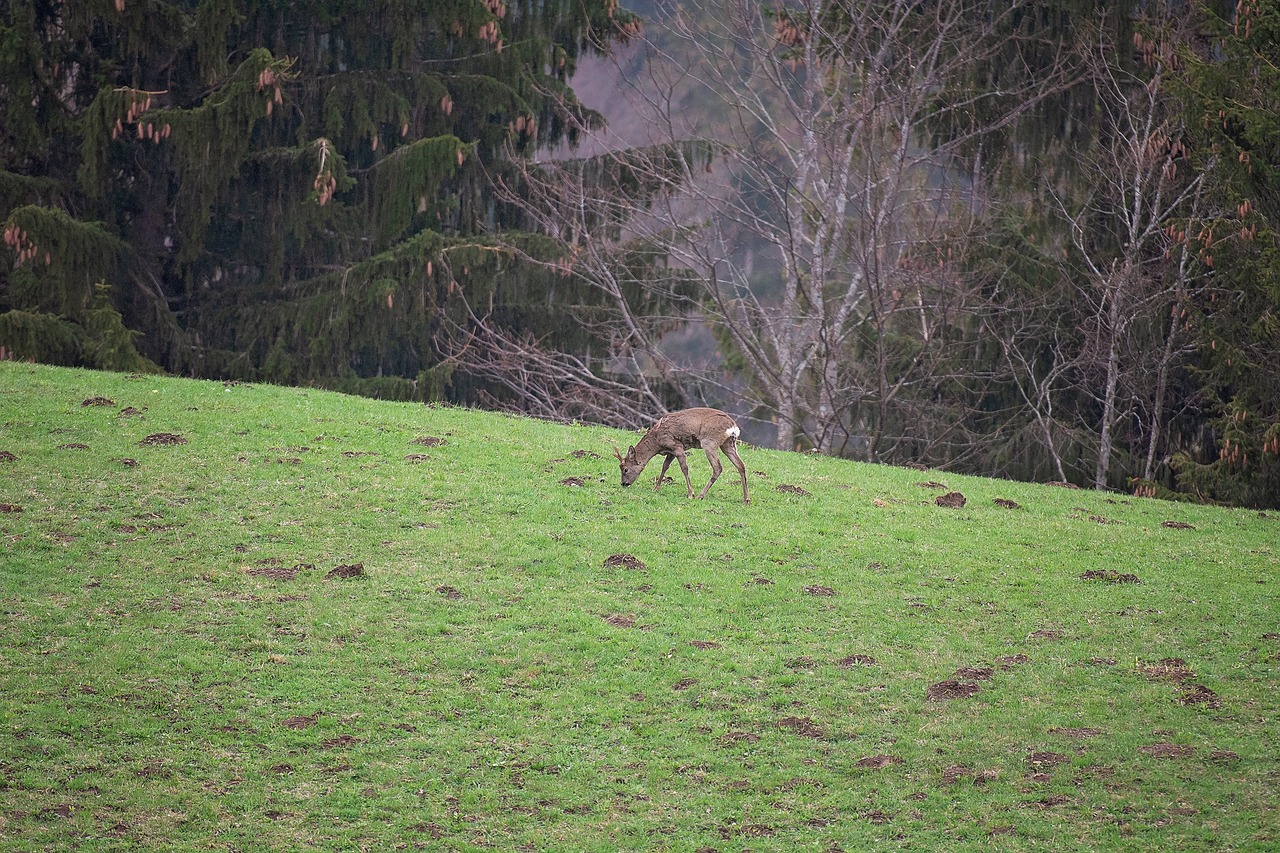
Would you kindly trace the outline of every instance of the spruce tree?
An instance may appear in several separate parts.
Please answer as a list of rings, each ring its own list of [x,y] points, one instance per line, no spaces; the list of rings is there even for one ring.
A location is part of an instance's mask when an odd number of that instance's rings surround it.
[[[382,0],[313,4],[250,0],[51,2],[15,0],[0,10],[0,212],[9,259],[0,273],[0,355],[123,370],[162,369],[189,375],[314,384],[381,396],[426,399],[443,397],[452,369],[439,355],[439,337],[465,327],[454,296],[489,309],[493,317],[581,346],[581,331],[557,305],[575,296],[538,267],[520,264],[490,236],[518,224],[489,188],[510,160],[568,140],[568,129],[597,122],[568,86],[579,56],[634,33],[638,23],[613,0],[522,3],[499,0]],[[460,376],[454,395],[474,392]]]

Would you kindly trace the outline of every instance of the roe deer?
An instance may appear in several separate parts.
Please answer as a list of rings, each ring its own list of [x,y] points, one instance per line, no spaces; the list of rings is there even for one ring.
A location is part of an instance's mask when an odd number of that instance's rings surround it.
[[[625,487],[635,482],[649,461],[658,454],[665,457],[655,490],[659,489],[673,458],[678,460],[686,482],[688,498],[694,497],[684,450],[702,447],[712,467],[712,476],[697,498],[704,498],[723,470],[717,451],[723,452],[738,471],[742,480],[744,504],[749,504],[746,469],[736,450],[740,430],[732,418],[725,412],[709,408],[692,408],[667,414],[658,420],[635,446],[629,448],[625,457],[615,448],[622,475],[621,483]]]

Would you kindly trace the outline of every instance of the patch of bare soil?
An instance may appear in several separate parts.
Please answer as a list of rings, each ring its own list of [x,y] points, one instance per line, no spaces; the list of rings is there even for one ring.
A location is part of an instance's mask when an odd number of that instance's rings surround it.
[[[421,463],[429,460],[430,456],[426,454],[416,453],[414,454],[409,454],[404,457],[404,460],[413,464]]]
[[[457,600],[462,598],[463,594],[458,590],[452,586],[448,585],[441,585],[436,587],[435,591],[444,597],[449,600]]]
[[[926,695],[930,700],[939,701],[969,698],[980,692],[981,688],[979,684],[972,682],[949,679],[930,685],[926,690]]]
[[[1173,529],[1195,529],[1193,525],[1184,522],[1176,521],[1165,521],[1160,525],[1163,527]]]
[[[1188,665],[1186,661],[1180,658],[1165,658],[1153,663],[1139,662],[1136,668],[1139,674],[1153,680],[1165,680],[1180,683],[1195,677],[1195,673]]]
[[[967,502],[966,496],[959,492],[949,492],[935,499],[935,504],[941,507],[954,508],[959,508],[964,507]]]
[[[117,417],[121,417],[130,418],[142,416],[142,411],[132,406],[128,406],[118,412]]]
[[[1079,779],[1087,778],[1104,779],[1113,777],[1116,771],[1114,767],[1106,765],[1093,764],[1079,768]]]
[[[1085,739],[1099,736],[1105,733],[1101,730],[1096,728],[1082,727],[1077,728],[1069,727],[1055,727],[1048,730],[1050,734],[1055,734],[1074,739]]]
[[[859,816],[864,819],[875,825],[883,825],[892,822],[892,815],[880,810],[871,810],[867,811],[859,812]]]
[[[358,738],[345,734],[337,737],[323,740],[321,744],[325,749],[344,748],[352,746],[360,742]]]
[[[878,665],[876,658],[863,654],[852,654],[835,662],[837,665],[843,668],[852,668],[856,666],[865,666],[869,667]]]
[[[1185,706],[1190,705],[1202,704],[1209,708],[1221,708],[1221,702],[1217,694],[1205,685],[1195,684],[1183,686],[1182,691],[1177,698],[1178,704]]]
[[[1157,758],[1166,759],[1182,758],[1189,757],[1194,754],[1194,750],[1191,746],[1161,742],[1139,748],[1138,751],[1146,755]]]
[[[696,648],[702,650],[720,649],[722,644],[712,641],[708,641],[694,640],[689,643]]]
[[[765,586],[770,585],[774,585],[774,581],[768,578],[760,576],[753,577],[752,583],[759,585]]]
[[[1018,654],[998,656],[994,661],[997,667],[1002,670],[1007,670],[1027,663],[1031,660],[1027,655],[1019,653]]]
[[[1066,795],[1058,794],[1041,798],[1030,802],[1029,805],[1042,809],[1046,809],[1058,806],[1064,805],[1070,802],[1070,798]]]
[[[904,759],[898,756],[889,754],[879,754],[865,757],[855,762],[855,766],[867,769],[883,769],[890,766],[904,764]]]
[[[633,555],[625,553],[611,555],[603,561],[603,567],[610,568],[621,567],[626,569],[635,570],[644,570],[647,568],[643,561]]]
[[[293,716],[281,721],[280,725],[286,728],[297,730],[305,729],[314,724],[318,718],[319,713],[306,716]]]
[[[810,595],[822,597],[828,597],[836,595],[835,590],[830,587],[817,585],[804,586],[803,591]]]
[[[974,681],[989,680],[993,677],[994,671],[992,667],[979,667],[965,666],[957,669],[953,676],[955,679],[963,681]]]
[[[365,576],[363,563],[357,563],[355,564],[342,564],[335,567],[326,574],[326,578],[340,578],[347,579]]]
[[[1211,752],[1210,759],[1215,762],[1226,763],[1234,762],[1240,760],[1240,756],[1236,752],[1229,750],[1215,750]]]
[[[1015,510],[1022,509],[1022,506],[1017,502],[1010,499],[996,498],[992,502],[997,506],[1006,509]]]
[[[138,461],[132,458],[125,457],[114,460],[125,467],[132,468],[138,465]]]
[[[291,568],[275,565],[260,565],[246,570],[246,573],[252,576],[261,577],[273,580],[294,580],[297,576],[302,563]]]
[[[582,477],[570,476],[559,481],[560,485],[575,487],[580,487],[585,485],[585,481]]]
[[[0,451],[0,462],[9,463],[18,461],[18,457],[10,451],[4,450],[6,451]]]
[[[76,443],[67,443],[56,446],[58,450],[90,450],[89,445],[82,443],[74,442]]]
[[[1057,640],[1062,639],[1063,633],[1060,629],[1039,629],[1030,633],[1027,638],[1032,639]]]
[[[1127,573],[1121,573],[1115,570],[1095,570],[1086,571],[1080,575],[1081,580],[1092,581],[1099,581],[1111,584],[1141,584],[1140,578],[1135,574]]]
[[[601,459],[600,455],[592,451],[580,449],[570,452],[570,456],[576,459]]]
[[[349,450],[347,451],[343,451],[341,455],[347,458],[354,458],[368,456],[375,456],[379,454],[374,451],[359,451]]]
[[[411,443],[417,445],[429,448],[445,445],[447,441],[441,438],[433,436],[424,436],[413,439]]]
[[[1017,835],[1017,828],[1012,825],[998,825],[992,827],[987,831],[987,835],[991,837],[1007,835]]]
[[[798,486],[787,484],[781,484],[775,487],[775,491],[802,496],[811,496],[810,492]]]
[[[1051,769],[1069,761],[1069,757],[1064,754],[1048,751],[1036,751],[1029,753],[1026,757],[1026,761],[1029,767],[1035,770]]]
[[[1072,483],[1061,481],[1050,481],[1045,483],[1045,485],[1069,489],[1077,490],[1081,487]]]
[[[268,772],[278,775],[287,775],[292,773],[296,770],[293,766],[287,763],[281,763],[268,768]]]
[[[947,490],[948,488],[945,484],[935,481],[926,481],[915,484],[919,487],[929,489],[938,489]]]
[[[757,734],[734,730],[726,733],[719,739],[722,745],[730,746],[739,743],[744,743],[753,744],[759,742],[760,738]]]
[[[798,671],[812,670],[816,665],[815,659],[809,656],[802,656],[785,661],[784,664],[787,668]]]
[[[116,407],[115,401],[105,397],[99,396],[84,399],[81,404],[82,407],[94,407],[103,406]]]
[[[634,614],[610,614],[603,617],[606,622],[611,625],[617,627],[630,628],[635,626],[636,622],[636,618]]]
[[[699,679],[689,677],[678,680],[670,686],[673,691],[683,691],[697,684]]]
[[[161,432],[151,434],[142,439],[139,444],[145,446],[163,446],[184,445],[188,444],[188,440],[182,436],[174,433]]]
[[[0,513],[10,513],[14,514],[24,512],[23,507],[19,505],[7,503],[0,503]]]
[[[775,725],[780,729],[793,732],[799,735],[815,739],[821,739],[825,736],[823,729],[814,722],[811,718],[803,717],[788,716],[778,720]]]

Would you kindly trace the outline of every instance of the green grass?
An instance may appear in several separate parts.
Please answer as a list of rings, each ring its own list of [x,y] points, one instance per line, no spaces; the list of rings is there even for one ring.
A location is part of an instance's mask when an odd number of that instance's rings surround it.
[[[703,502],[685,500],[682,484],[652,491],[657,465],[624,491],[610,449],[634,435],[463,410],[378,402],[315,391],[95,373],[3,362],[0,373],[0,505],[0,849],[549,850],[1269,850],[1278,847],[1278,516],[745,449],[753,500],[747,508],[728,473]],[[931,699],[927,691],[965,667],[993,668],[970,698]],[[931,480],[968,497],[964,508],[937,507]],[[1087,571],[1137,575],[1138,584],[1083,579]],[[186,444],[142,444],[160,432],[182,436]],[[644,567],[605,564],[613,554],[632,554]],[[336,566],[357,564],[361,577],[327,577]],[[691,472],[699,488],[709,469],[695,458]]]

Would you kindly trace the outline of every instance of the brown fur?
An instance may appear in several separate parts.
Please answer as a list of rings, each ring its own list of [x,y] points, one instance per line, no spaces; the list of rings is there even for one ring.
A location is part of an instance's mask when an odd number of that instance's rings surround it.
[[[688,471],[685,450],[702,447],[712,467],[712,477],[697,498],[703,499],[723,470],[717,452],[723,452],[740,474],[745,504],[750,504],[745,466],[737,452],[738,428],[732,417],[722,411],[709,408],[692,408],[667,414],[658,420],[635,446],[629,447],[625,457],[615,449],[620,464],[623,487],[633,484],[653,456],[664,455],[664,461],[655,489],[659,488],[673,459],[678,461],[685,478],[688,498],[694,498],[694,493]]]

